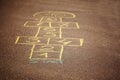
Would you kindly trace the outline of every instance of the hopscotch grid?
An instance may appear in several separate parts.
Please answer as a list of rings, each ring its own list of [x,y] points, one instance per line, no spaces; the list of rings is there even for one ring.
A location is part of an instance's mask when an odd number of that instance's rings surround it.
[[[58,60],[62,61],[62,57],[64,49],[64,46],[68,46],[75,47],[83,46],[84,39],[82,38],[67,38],[69,37],[65,38],[61,36],[63,35],[62,33],[62,29],[79,29],[79,27],[78,22],[68,22],[63,22],[63,18],[75,18],[76,16],[75,14],[67,12],[52,11],[49,11],[45,12],[38,12],[34,14],[33,13],[33,17],[34,17],[40,16],[42,18],[38,21],[31,21],[33,22],[37,22],[39,23],[35,26],[26,25],[30,22],[26,21],[24,24],[24,27],[38,27],[38,29],[35,35],[36,36],[18,36],[15,42],[15,44],[19,44],[32,45],[32,46],[29,58],[31,60],[39,60],[37,59],[42,60]],[[51,48],[43,48],[43,51],[39,51],[34,51],[36,45],[50,45],[54,47],[55,46],[61,46],[61,50],[59,51],[51,51],[52,52],[59,52],[59,58],[49,58],[48,53],[49,53]],[[43,37],[38,37],[39,33],[40,33],[41,27],[45,27],[44,25],[42,26],[39,25],[44,22],[47,22],[49,25],[47,27],[55,29],[59,28],[59,38],[55,38],[58,37],[54,35],[56,35],[55,33],[57,32],[46,32],[46,36],[48,34],[53,34],[49,37],[50,36]],[[46,44],[44,43],[40,43],[40,40],[39,41],[39,42],[34,42],[26,43],[24,42],[20,43],[19,40],[23,37],[30,38],[30,37],[36,40],[36,38],[39,39],[39,38],[41,39],[44,38],[42,39],[47,39],[47,43]],[[45,56],[45,58],[36,58],[32,57],[34,52],[42,52],[44,53],[39,55],[41,56]],[[75,46],[75,42],[73,45],[72,41],[68,41],[72,39],[75,40],[79,40],[79,46],[77,43]],[[63,23],[63,24],[57,27],[53,27],[52,24],[53,23]],[[59,40],[56,44],[54,43],[51,44],[50,41],[51,43],[51,39],[55,39],[57,40],[57,39]],[[75,23],[76,28],[71,28],[69,26],[70,23],[74,25],[74,23]],[[66,26],[70,28],[68,28],[65,28],[62,26]],[[44,51],[45,50],[48,49],[48,50],[49,51]],[[64,14],[62,15],[57,15],[59,14]],[[47,14],[48,16],[45,15]],[[53,36],[55,37],[50,37]],[[59,39],[61,39],[60,41]]]

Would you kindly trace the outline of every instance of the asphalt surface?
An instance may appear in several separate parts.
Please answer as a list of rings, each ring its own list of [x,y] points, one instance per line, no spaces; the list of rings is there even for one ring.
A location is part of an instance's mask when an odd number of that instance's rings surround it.
[[[0,3],[0,80],[120,80],[120,0],[1,0]],[[63,60],[64,60],[63,64],[55,63],[30,63],[29,58],[29,57],[31,46],[23,45],[17,45],[15,44],[16,36],[20,36],[27,35],[25,36],[33,35],[36,30],[36,28],[27,28],[23,27],[24,22],[27,20],[31,20],[33,19],[32,15],[37,12],[43,12],[45,11],[57,11],[70,12],[75,14],[77,18],[64,20],[65,21],[74,21],[79,23],[80,29],[78,30],[73,30],[65,31],[65,36],[77,38],[81,37],[84,38],[84,43],[82,47],[65,47],[63,54]]]

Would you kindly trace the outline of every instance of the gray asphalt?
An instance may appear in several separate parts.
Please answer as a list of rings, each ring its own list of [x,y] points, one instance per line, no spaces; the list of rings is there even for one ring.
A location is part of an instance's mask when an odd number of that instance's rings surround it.
[[[0,3],[0,80],[120,80],[120,0],[1,0]],[[70,12],[75,14],[77,18],[63,20],[66,21],[74,21],[79,23],[80,29],[78,30],[72,30],[64,31],[64,35],[69,37],[80,38],[84,38],[84,43],[82,47],[65,47],[63,54],[63,60],[64,60],[63,64],[55,63],[30,63],[29,58],[31,46],[23,45],[17,45],[15,44],[16,36],[20,36],[27,35],[25,36],[33,35],[36,30],[36,28],[25,28],[23,25],[26,20],[31,20],[33,19],[32,15],[37,12],[43,12],[46,11],[57,11]]]

